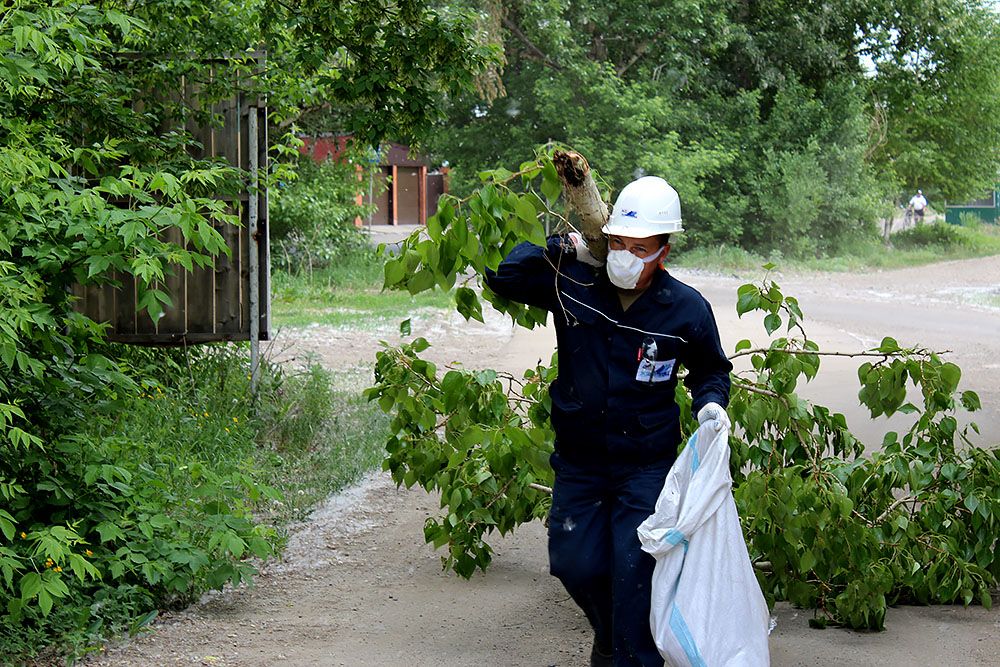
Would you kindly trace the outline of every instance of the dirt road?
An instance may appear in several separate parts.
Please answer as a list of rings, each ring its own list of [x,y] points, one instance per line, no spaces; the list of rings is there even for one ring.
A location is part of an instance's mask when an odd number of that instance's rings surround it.
[[[384,475],[374,474],[356,487],[332,498],[294,531],[284,560],[266,565],[255,587],[206,596],[201,603],[158,621],[154,633],[109,650],[88,665],[216,665],[253,667],[267,665],[510,666],[585,666],[590,640],[586,622],[546,569],[544,529],[539,524],[525,526],[509,539],[497,541],[493,568],[467,582],[441,571],[438,554],[421,542],[424,517],[437,512],[437,500],[419,491],[397,490]],[[813,274],[775,276],[787,293],[798,296],[811,334],[824,349],[859,350],[893,334],[901,343],[952,351],[951,358],[964,368],[963,386],[978,391],[988,409],[976,415],[985,443],[1000,443],[1000,309],[969,303],[983,293],[1000,291],[1000,258],[990,258],[867,275]],[[773,666],[968,665],[1000,665],[1000,611],[955,607],[894,608],[887,615],[887,632],[877,634],[807,629],[808,614],[780,604],[775,611],[777,625],[771,639]],[[485,326],[468,327],[458,317],[442,320],[417,314],[412,331],[436,343],[429,353],[435,361],[518,370],[552,354],[552,331],[516,332],[499,317],[489,317]],[[346,369],[370,364],[380,338],[392,338],[393,323],[369,337],[320,327],[282,334],[298,350],[310,350],[331,367]],[[905,418],[870,424],[857,406],[856,364],[825,361],[821,379],[805,390],[809,397],[846,413],[851,424],[870,443],[879,442],[885,429],[905,426]],[[736,287],[748,278],[678,270],[678,276],[701,290],[713,303],[728,350],[741,338],[764,339],[758,318],[738,320],[734,308]]]

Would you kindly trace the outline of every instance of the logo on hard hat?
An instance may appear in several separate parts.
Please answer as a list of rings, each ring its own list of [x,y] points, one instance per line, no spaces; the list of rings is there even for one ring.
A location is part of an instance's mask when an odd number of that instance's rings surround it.
[[[637,211],[631,210],[627,210],[622,213],[623,218],[624,217],[637,218],[638,216]]]

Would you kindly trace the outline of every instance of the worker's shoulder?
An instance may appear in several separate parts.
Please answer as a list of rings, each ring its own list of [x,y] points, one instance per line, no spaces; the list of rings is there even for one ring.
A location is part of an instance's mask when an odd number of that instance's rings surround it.
[[[683,303],[686,305],[701,305],[706,303],[705,299],[697,289],[679,280],[668,272],[664,272],[656,287],[655,297],[662,303],[666,304],[671,303]]]

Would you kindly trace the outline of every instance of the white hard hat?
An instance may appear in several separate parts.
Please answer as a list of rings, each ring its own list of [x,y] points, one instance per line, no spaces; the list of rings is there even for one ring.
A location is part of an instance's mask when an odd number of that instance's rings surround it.
[[[618,195],[608,222],[602,229],[605,234],[635,238],[643,238],[683,231],[679,195],[663,178],[652,176],[645,176],[634,181],[625,186]]]

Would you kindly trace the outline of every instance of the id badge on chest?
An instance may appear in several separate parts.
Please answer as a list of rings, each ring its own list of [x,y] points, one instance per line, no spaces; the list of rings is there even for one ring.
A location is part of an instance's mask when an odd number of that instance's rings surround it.
[[[635,379],[640,382],[655,383],[668,381],[671,377],[676,360],[657,360],[657,344],[652,338],[645,338],[637,354],[639,363]]]

